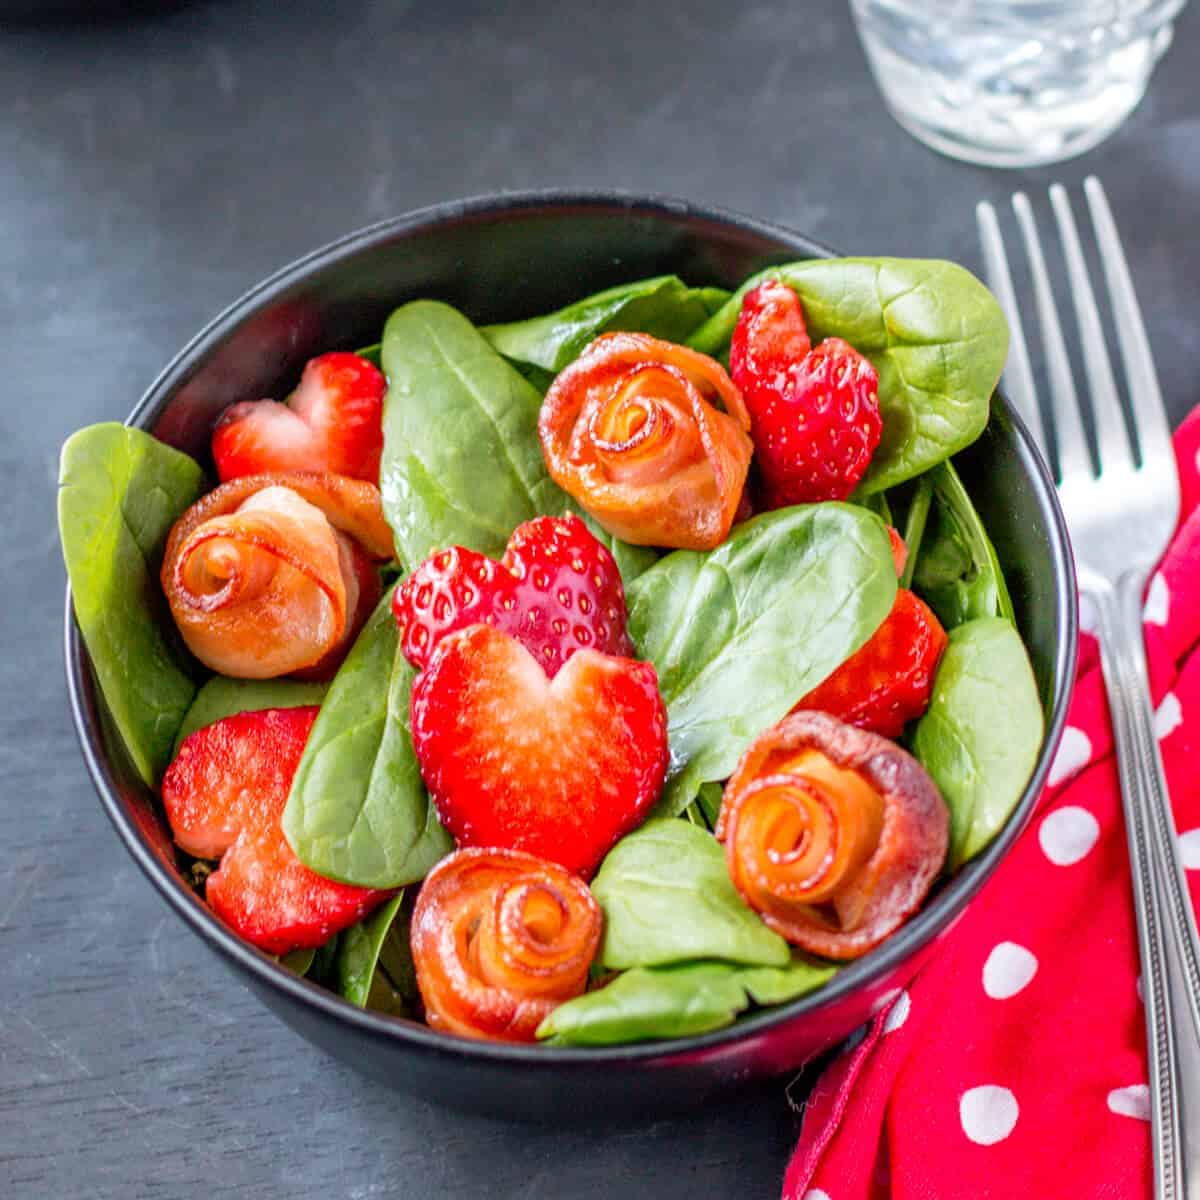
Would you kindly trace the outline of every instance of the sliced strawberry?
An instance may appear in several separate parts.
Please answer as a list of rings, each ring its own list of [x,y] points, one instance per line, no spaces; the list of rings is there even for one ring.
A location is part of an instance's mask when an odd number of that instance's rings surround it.
[[[768,280],[746,294],[732,338],[730,354],[731,375],[745,395],[747,387],[780,392],[787,386],[790,371],[812,348],[799,298],[791,288],[776,280]]]
[[[406,657],[416,668],[424,670],[439,642],[449,634],[477,623],[487,623],[518,638],[552,677],[577,649],[590,647],[607,654],[628,655],[633,651],[626,633],[626,610],[621,575],[609,551],[592,535],[577,516],[538,517],[517,527],[500,562],[458,546],[434,555],[421,564],[393,595],[393,607]]]
[[[328,471],[378,483],[382,440],[381,415],[386,382],[382,373],[371,363],[351,353],[335,352],[308,361],[298,386],[285,405],[271,400],[248,401],[233,405],[221,417],[213,433],[212,452],[221,482],[240,476],[283,471]]]
[[[948,637],[934,614],[923,601],[908,589],[899,589],[890,614],[869,641],[796,705],[796,710],[816,710],[829,713],[847,723],[892,738],[898,738],[907,723],[923,715],[928,707],[936,669]]]
[[[784,284],[770,280],[746,294],[731,345],[731,376],[742,392],[751,417],[755,455],[768,507],[775,508],[802,503],[846,499],[860,481],[881,438],[882,424],[878,401],[878,375],[870,362],[847,343],[832,336],[810,350],[799,300]]]
[[[651,665],[581,648],[551,681],[521,642],[487,625],[476,625],[445,638],[412,689],[412,733],[418,762],[443,823],[461,845],[518,849],[555,862],[587,878],[615,842],[643,819],[661,791],[668,760],[665,711]]]
[[[177,844],[189,854],[222,862],[206,879],[206,900],[221,919],[242,937],[271,954],[323,945],[335,933],[359,920],[390,893],[356,887],[325,879],[302,864],[285,840],[280,821],[293,777],[318,708],[303,707],[241,713],[200,729],[185,739],[162,781],[162,801]]]

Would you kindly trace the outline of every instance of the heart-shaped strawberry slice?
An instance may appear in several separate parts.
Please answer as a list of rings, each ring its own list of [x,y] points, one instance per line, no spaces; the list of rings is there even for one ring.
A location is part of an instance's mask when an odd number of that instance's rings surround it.
[[[666,716],[652,665],[580,648],[552,680],[518,640],[487,625],[476,625],[445,638],[414,686],[411,705],[413,741],[420,768],[442,821],[460,845],[518,849],[558,863],[587,879],[616,840],[640,823],[661,792],[668,761]]]
[[[316,706],[240,713],[202,728],[185,739],[162,781],[162,800],[177,845],[198,858],[221,859],[219,867],[206,878],[205,895],[212,909],[238,934],[270,954],[323,945],[335,933],[359,920],[390,893],[340,883],[316,874],[301,863],[285,839],[280,823],[294,774],[318,710]]]
[[[311,359],[304,368],[300,383],[285,405],[269,399],[236,403],[223,413],[213,433],[212,451],[219,478],[224,482],[236,477],[266,473],[302,471],[334,472],[378,484],[382,441],[381,415],[387,380],[372,363],[352,353],[334,352]]]
[[[576,515],[561,517],[538,517],[517,527],[500,562],[459,546],[437,553],[421,564],[393,595],[393,611],[400,629],[400,643],[406,657],[419,670],[424,670],[441,640],[451,633],[481,622],[493,626],[519,639],[552,678],[577,649],[590,648],[607,654],[628,655],[633,651],[626,632],[626,610],[621,575],[611,554]]]

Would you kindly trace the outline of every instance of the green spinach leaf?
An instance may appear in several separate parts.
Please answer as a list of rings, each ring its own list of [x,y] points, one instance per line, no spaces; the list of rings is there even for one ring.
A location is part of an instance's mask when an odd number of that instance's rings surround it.
[[[515,526],[538,515],[567,512],[570,503],[546,472],[536,428],[541,401],[540,393],[509,365],[467,319],[446,304],[417,300],[396,310],[386,323],[381,355],[389,383],[383,414],[384,445],[381,468],[383,504],[403,562],[411,569],[436,549],[456,544],[499,558]]]
[[[691,289],[677,277],[669,275],[623,284],[583,299],[553,313],[518,322],[484,327],[480,332],[508,359],[535,366],[555,374],[575,359],[591,341],[602,334],[616,330],[644,332],[669,341],[681,342],[705,322],[718,304],[723,304],[730,294],[715,288]]]
[[[814,341],[838,335],[870,358],[879,373],[879,398],[883,421],[883,437],[860,489],[865,493],[887,488],[914,477],[967,446],[979,436],[988,421],[991,396],[1007,356],[1008,332],[1001,308],[986,287],[960,265],[944,261],[888,258],[812,259],[770,268],[745,283],[724,307],[689,339],[690,346],[714,355],[728,345],[745,293],[766,278],[780,278],[799,294]]]
[[[192,733],[226,717],[241,713],[273,708],[289,708],[320,704],[328,688],[328,683],[304,682],[286,679],[246,680],[215,675],[200,688],[186,714],[176,736],[172,756],[176,755],[184,739]]]
[[[107,707],[134,766],[147,785],[154,786],[171,757],[176,733],[196,691],[195,666],[178,639],[157,578],[163,546],[173,522],[202,494],[203,474],[195,460],[137,429],[107,422],[74,433],[63,446],[59,475],[58,520],[64,558],[71,585],[75,613]]]
[[[590,886],[605,915],[605,927],[599,958],[601,965],[613,969],[657,965],[707,958],[750,964],[784,965],[791,955],[784,939],[770,930],[742,898],[730,880],[723,850],[712,834],[684,820],[654,819],[620,841],[608,854]]]
[[[933,503],[918,553],[913,578],[914,587],[930,606],[947,629],[979,617],[998,616],[1012,622],[1014,618],[1012,603],[995,551],[965,488],[950,462],[941,464],[930,473]]]
[[[278,961],[289,970],[302,977],[306,976],[313,964],[316,956],[316,950],[310,948],[292,951],[280,957]]]
[[[837,968],[798,956],[787,965],[776,967],[742,967],[722,962],[697,962],[671,966],[630,969],[603,987],[569,1001],[554,1010],[540,1025],[537,1037],[551,1039],[555,1044],[601,1045],[690,1036],[726,1027],[753,1002],[769,1006],[794,999],[824,984]]]
[[[378,342],[354,351],[356,355],[367,360],[377,367],[381,367],[381,343]]]
[[[932,500],[933,489],[931,473],[926,473],[917,479],[910,495],[905,517],[903,537],[907,551],[905,565],[900,577],[900,587],[911,588],[916,566],[921,554],[924,536]]]
[[[415,673],[399,651],[397,629],[391,613],[389,591],[377,607],[330,686],[297,768],[282,823],[286,838],[301,861],[321,875],[365,887],[394,888],[418,881],[453,845],[440,823],[422,782],[410,735],[409,697]]]
[[[799,698],[825,678],[868,639],[890,612],[896,589],[896,572],[884,523],[862,507],[834,502],[766,513],[739,525],[724,544],[712,552],[676,551],[664,557],[627,589],[630,634],[640,656],[654,663],[668,713],[672,774],[659,807],[660,814],[675,816],[690,804],[702,782],[726,779],[751,740],[787,713]]]
[[[339,994],[360,1008],[367,1007],[384,942],[403,904],[405,893],[399,892],[361,921],[342,932],[339,942],[336,964]]]
[[[950,849],[946,865],[951,872],[980,851],[1003,825],[1020,797],[1035,764],[1043,736],[1042,707],[1028,655],[1012,623],[997,617],[975,619],[952,629],[935,677],[930,707],[917,724],[913,737],[913,752],[937,784],[951,814]]]

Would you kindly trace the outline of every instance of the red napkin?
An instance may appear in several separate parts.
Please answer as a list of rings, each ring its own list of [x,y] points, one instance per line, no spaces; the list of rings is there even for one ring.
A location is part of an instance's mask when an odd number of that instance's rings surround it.
[[[807,1105],[800,1140],[784,1177],[783,1200],[913,1200],[1149,1197],[1152,1188],[1145,1034],[1133,907],[1117,771],[1096,642],[1087,631],[1081,637],[1079,671],[1063,741],[1031,825],[962,918],[949,944],[870,1026],[862,1040],[835,1059],[820,1078]],[[1194,906],[1200,901],[1200,790],[1195,783],[1195,757],[1200,747],[1200,624],[1200,413],[1197,408],[1174,436],[1183,490],[1183,511],[1175,538],[1147,589],[1144,617],[1156,720]]]

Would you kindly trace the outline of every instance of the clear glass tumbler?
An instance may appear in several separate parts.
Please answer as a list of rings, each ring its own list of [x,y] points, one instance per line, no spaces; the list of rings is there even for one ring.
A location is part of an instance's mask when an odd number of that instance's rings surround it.
[[[914,136],[946,155],[991,166],[1027,166],[1060,160],[1087,151],[1115,130],[1141,100],[1155,65],[1172,41],[1172,21],[1187,0],[851,0],[863,46],[875,78],[894,117]]]

